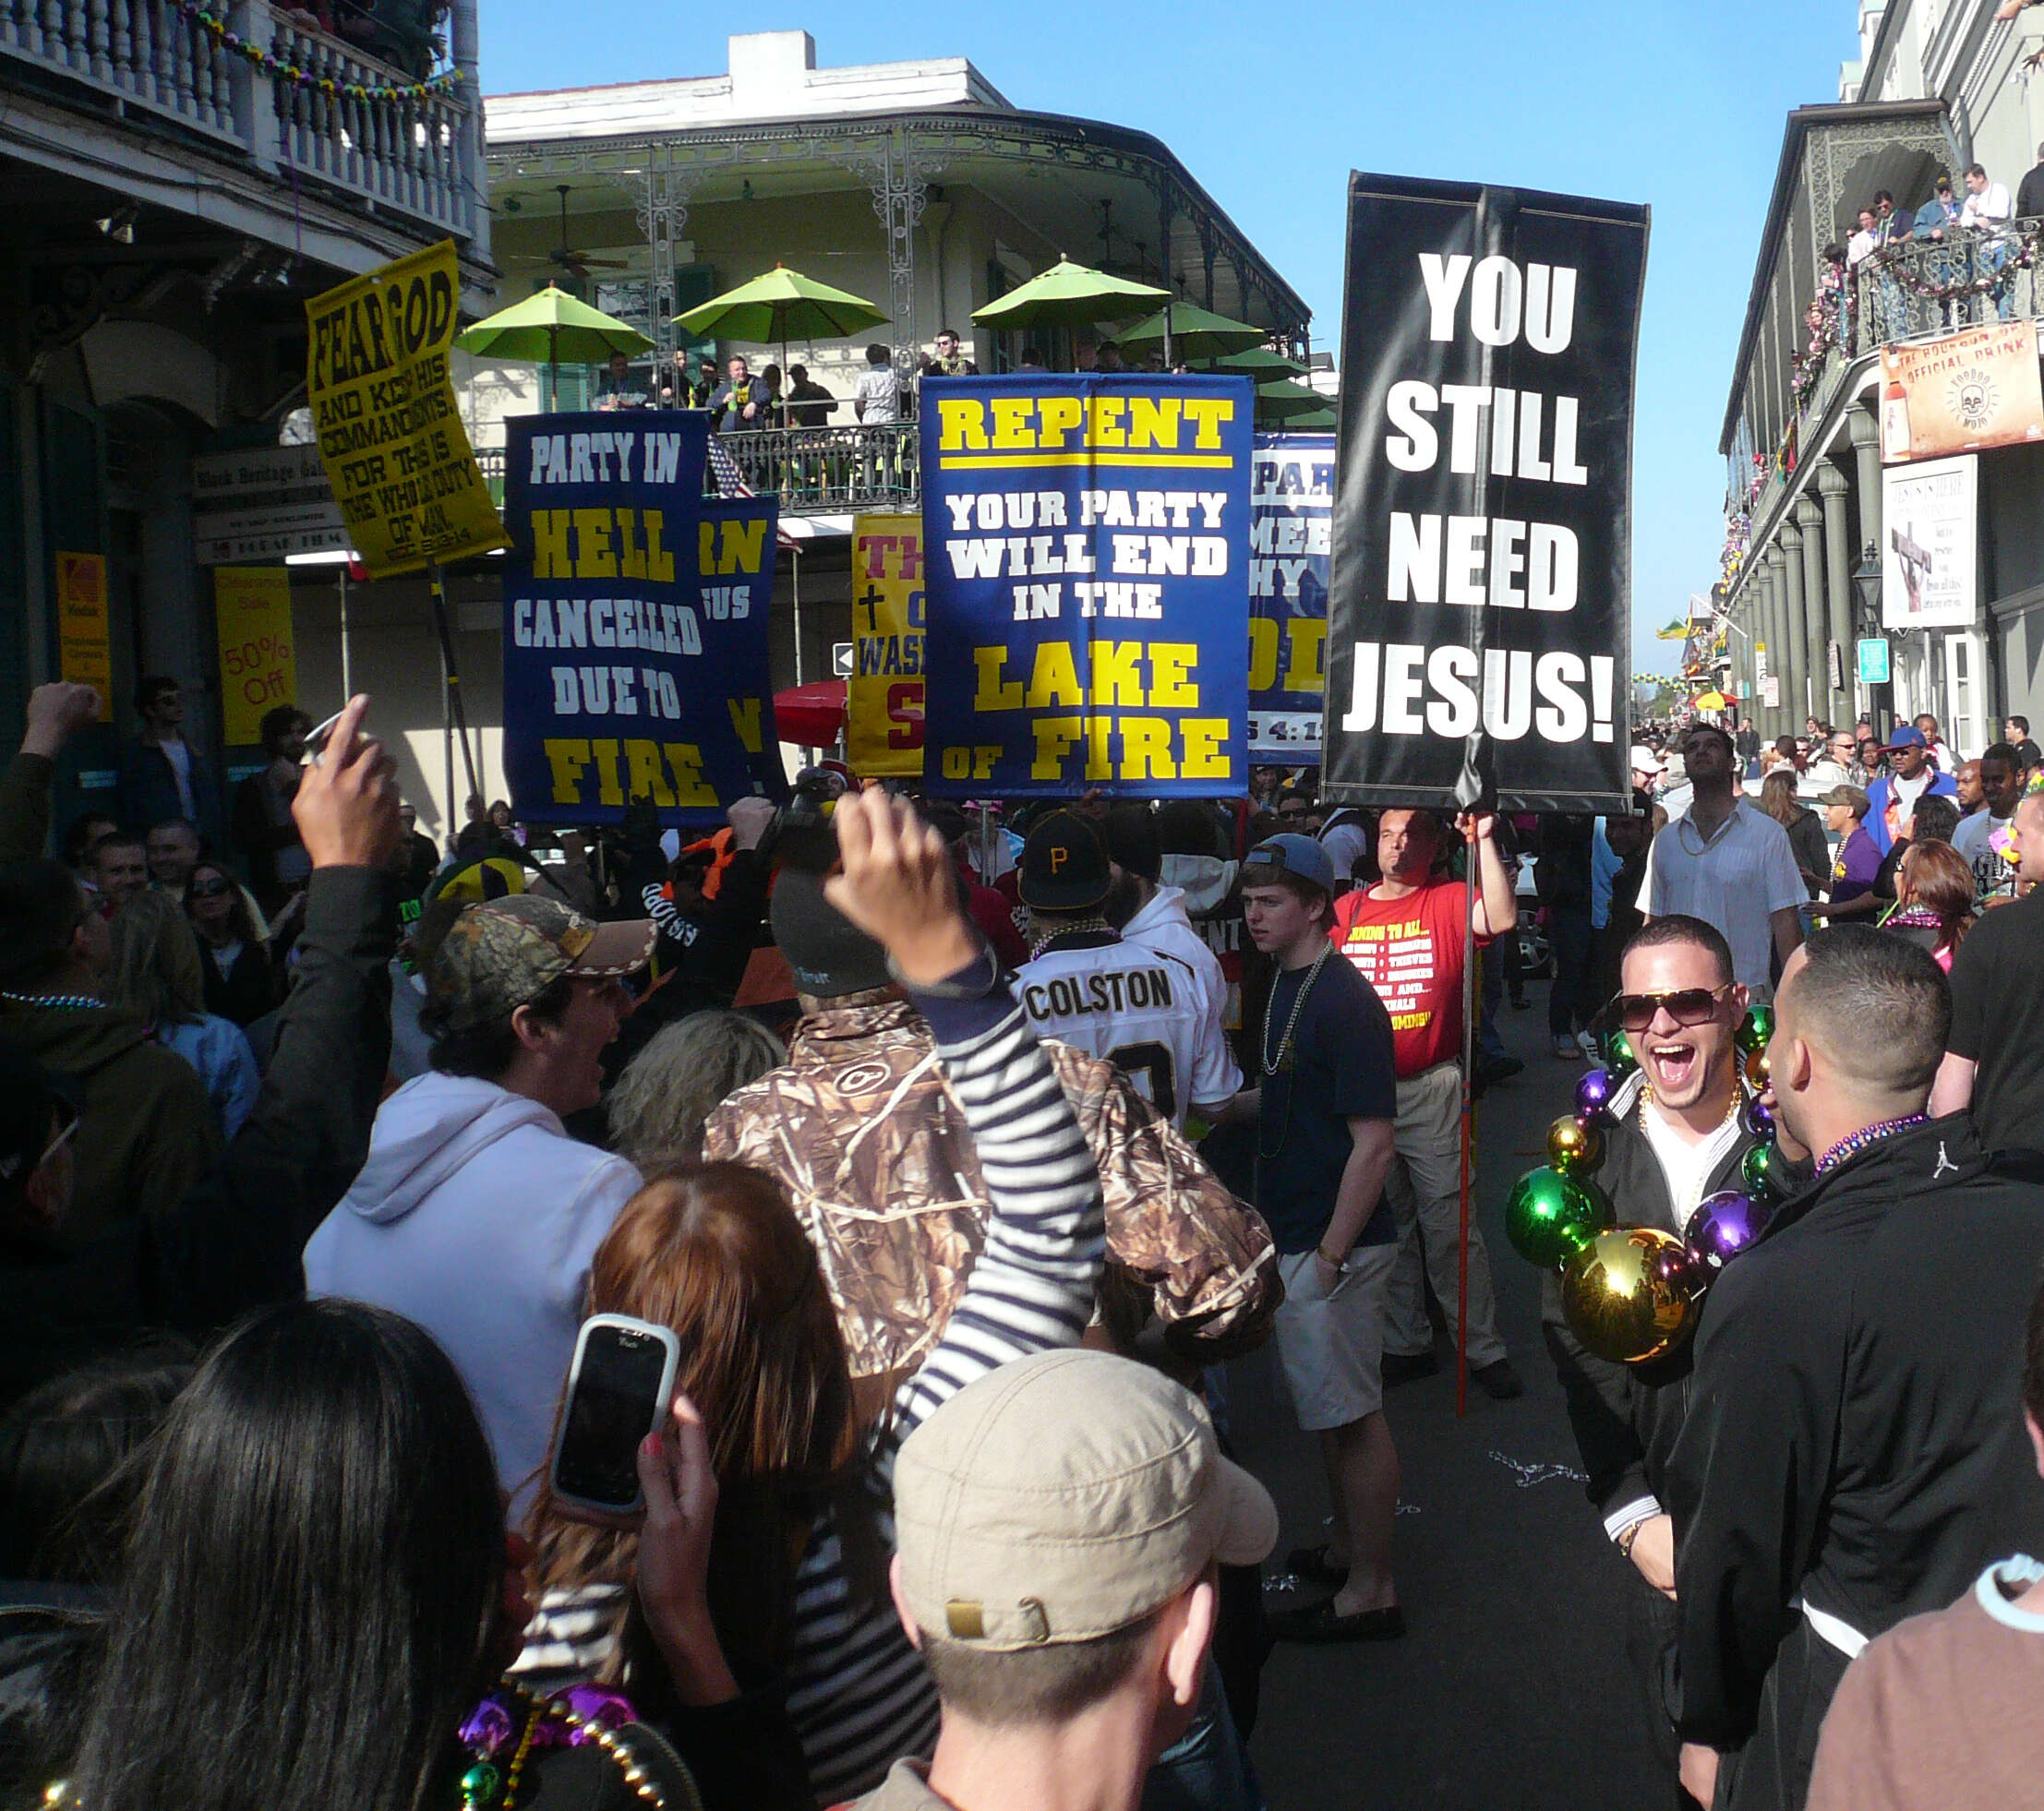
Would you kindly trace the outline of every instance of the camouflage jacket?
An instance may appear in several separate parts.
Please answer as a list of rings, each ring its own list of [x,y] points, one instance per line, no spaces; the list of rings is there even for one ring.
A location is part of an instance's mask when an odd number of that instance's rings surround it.
[[[776,1175],[785,1185],[817,1252],[843,1328],[854,1379],[914,1369],[937,1344],[983,1241],[990,1205],[963,1114],[943,1078],[927,1023],[904,1001],[869,996],[805,1016],[790,1034],[788,1064],[725,1099],[704,1127],[703,1158],[741,1160]],[[1219,1361],[1261,1344],[1282,1293],[1270,1232],[1259,1216],[1223,1186],[1191,1147],[1111,1065],[1060,1043],[1045,1042],[1100,1169],[1110,1246],[1101,1298],[1102,1317],[1124,1344],[1154,1312],[1175,1355],[1196,1363]]]

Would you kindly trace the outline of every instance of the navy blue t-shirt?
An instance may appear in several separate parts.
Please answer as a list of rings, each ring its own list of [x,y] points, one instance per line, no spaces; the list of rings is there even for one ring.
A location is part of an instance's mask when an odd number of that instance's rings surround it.
[[[1352,1118],[1394,1120],[1398,1109],[1392,1031],[1387,1012],[1372,986],[1337,952],[1321,965],[1293,1036],[1289,1061],[1277,1074],[1261,1076],[1261,1109],[1257,1134],[1257,1203],[1281,1254],[1309,1251],[1318,1246],[1334,1211],[1341,1178],[1354,1145],[1347,1122]],[[1268,1008],[1267,1049],[1276,1052],[1310,966],[1279,973]],[[1388,1244],[1397,1236],[1394,1217],[1381,1199],[1357,1243]]]

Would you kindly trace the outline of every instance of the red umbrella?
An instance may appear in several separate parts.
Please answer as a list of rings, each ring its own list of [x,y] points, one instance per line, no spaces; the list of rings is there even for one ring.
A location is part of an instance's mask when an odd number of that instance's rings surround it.
[[[832,746],[847,726],[848,685],[844,679],[834,679],[800,685],[778,692],[775,698],[776,729],[784,739],[810,748]]]

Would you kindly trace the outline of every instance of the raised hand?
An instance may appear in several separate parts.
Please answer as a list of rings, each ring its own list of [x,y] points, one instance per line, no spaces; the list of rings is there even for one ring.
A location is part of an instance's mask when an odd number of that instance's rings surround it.
[[[401,837],[395,760],[379,740],[361,733],[369,698],[359,694],[350,700],[325,745],[320,761],[304,767],[291,809],[312,867],[381,867],[389,861]]]
[[[57,680],[33,689],[28,702],[22,752],[54,759],[76,731],[100,719],[101,697],[90,685]]]
[[[841,797],[833,811],[842,866],[824,884],[825,896],[857,926],[885,946],[901,978],[912,985],[938,982],[969,965],[980,953],[980,943],[959,909],[950,855],[941,836],[918,815],[911,804],[877,788]]]
[[[636,1552],[636,1586],[644,1615],[682,1703],[696,1706],[724,1702],[739,1695],[709,1613],[706,1584],[718,1492],[703,1417],[685,1394],[675,1397],[669,1427],[641,1442],[636,1467],[646,1506]]]

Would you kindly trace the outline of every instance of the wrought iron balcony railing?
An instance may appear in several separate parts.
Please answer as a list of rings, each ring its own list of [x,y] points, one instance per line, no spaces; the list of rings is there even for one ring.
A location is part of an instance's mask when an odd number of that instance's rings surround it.
[[[472,238],[476,227],[478,148],[470,110],[441,92],[399,93],[413,78],[259,0],[242,0],[232,8],[234,43],[269,53],[260,67],[175,0],[0,0],[0,57],[107,98],[133,117],[162,119],[248,159],[282,182],[319,184],[440,233]]]
[[[758,495],[777,495],[784,515],[816,515],[852,511],[920,509],[918,425],[910,422],[837,426],[802,427],[725,434],[717,441],[735,463],[746,487]],[[477,462],[494,496],[501,502],[504,453],[502,447],[476,449]]]
[[[1993,321],[2038,318],[2044,295],[2038,282],[2038,222],[2020,222],[1992,232],[1961,230],[1945,241],[1913,240],[1873,254],[1854,270],[1846,341],[1856,359],[1898,341],[1929,337]]]

